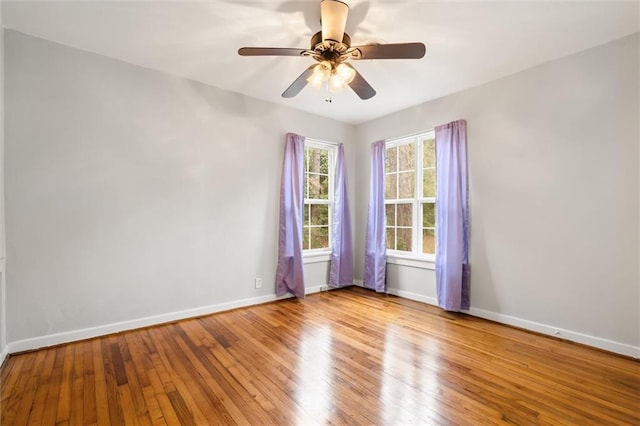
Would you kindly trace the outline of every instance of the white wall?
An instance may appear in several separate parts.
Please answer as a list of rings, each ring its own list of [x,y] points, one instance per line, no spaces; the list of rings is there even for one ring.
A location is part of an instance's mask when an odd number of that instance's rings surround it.
[[[278,199],[285,135],[288,130],[322,140],[344,142],[350,175],[354,175],[354,130],[352,126],[282,107],[7,30],[6,36],[6,176],[8,336],[10,351],[87,335],[76,330],[94,327],[94,335],[111,330],[106,325],[124,322],[125,327],[143,324],[137,319],[151,317],[150,322],[168,319],[166,314],[186,310],[190,315],[207,306],[235,307],[239,301],[261,301],[273,296],[277,248]],[[327,263],[307,265],[306,281],[312,285],[327,284]],[[254,289],[254,277],[263,277],[264,288]]]
[[[0,6],[0,364],[1,366],[7,352],[6,327],[6,312],[5,279],[5,273],[4,269],[5,259],[4,232],[4,131],[4,31],[2,25],[2,9]]]
[[[366,218],[368,193],[370,143],[380,139],[412,134],[457,119],[467,119],[470,178],[471,264],[471,295],[472,313],[544,332],[560,331],[560,336],[640,357],[639,257],[639,95],[638,34],[590,50],[545,64],[473,89],[417,106],[361,125],[357,129],[356,197],[357,218]],[[394,265],[389,267],[388,282],[393,291],[424,300],[436,298],[434,271]],[[356,275],[362,279],[365,219],[358,221]]]

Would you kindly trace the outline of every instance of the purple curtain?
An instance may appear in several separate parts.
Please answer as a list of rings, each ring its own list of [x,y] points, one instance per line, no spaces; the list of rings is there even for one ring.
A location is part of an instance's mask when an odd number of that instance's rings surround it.
[[[385,279],[386,269],[386,222],[384,196],[385,196],[385,145],[384,141],[379,141],[372,144],[370,193],[368,211],[365,246],[365,256],[364,287],[376,290],[378,292],[386,292],[386,283]]]
[[[435,128],[437,189],[436,200],[436,278],[438,302],[439,306],[448,311],[458,311],[470,308],[468,247],[469,235],[468,208],[467,147],[466,134],[466,121],[458,120]]]
[[[340,287],[353,284],[353,258],[350,215],[349,205],[347,191],[347,185],[346,166],[344,158],[344,149],[343,144],[340,144],[337,151],[335,182],[332,239],[333,243],[329,281],[330,287]]]
[[[288,132],[286,139],[286,143],[281,183],[279,227],[279,245],[278,262],[276,276],[276,295],[281,296],[289,292],[299,298],[304,298],[305,292],[302,251],[302,243],[304,192],[303,186],[304,176],[304,143],[305,137]]]

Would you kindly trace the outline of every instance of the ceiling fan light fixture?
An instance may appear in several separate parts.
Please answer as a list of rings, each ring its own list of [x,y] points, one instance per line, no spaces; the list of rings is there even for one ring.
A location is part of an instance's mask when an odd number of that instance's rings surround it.
[[[340,63],[332,69],[331,76],[329,80],[329,86],[332,91],[340,90],[352,82],[356,75],[356,71],[349,65],[345,63]]]
[[[331,90],[332,91],[336,91],[341,89],[345,87],[346,83],[339,75],[335,74],[330,77],[329,82],[329,86]]]
[[[313,67],[313,71],[307,80],[309,84],[315,87],[319,87],[325,82],[330,79],[332,69],[331,65],[328,61],[324,61],[319,63]]]
[[[351,83],[355,77],[356,73],[355,69],[346,63],[342,63],[337,66],[335,71],[336,75],[340,77],[344,82],[345,85]]]
[[[321,23],[322,31],[322,37],[323,41],[332,41],[338,43],[342,43],[349,9],[348,4],[335,0],[321,0],[321,15],[322,19]]]

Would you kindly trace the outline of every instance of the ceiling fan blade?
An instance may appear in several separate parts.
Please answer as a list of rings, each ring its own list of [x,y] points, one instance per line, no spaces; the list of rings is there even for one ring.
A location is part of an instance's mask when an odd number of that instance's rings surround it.
[[[291,98],[296,96],[307,84],[307,79],[312,75],[314,66],[316,65],[312,65],[305,70],[282,94],[281,96],[285,98]]]
[[[359,46],[354,47],[361,53],[353,55],[353,59],[421,59],[425,54],[426,49],[423,43],[416,42],[415,43],[382,44]]]
[[[344,2],[336,0],[321,0],[321,17],[322,37],[323,41],[330,40],[338,43],[342,43],[348,14],[349,10],[349,6]]]
[[[280,48],[258,47],[243,47],[238,50],[238,54],[242,56],[301,56],[307,49],[295,48]]]
[[[376,95],[375,89],[364,79],[360,73],[356,69],[356,73],[354,79],[348,84],[351,88],[360,98],[364,100],[369,99]]]

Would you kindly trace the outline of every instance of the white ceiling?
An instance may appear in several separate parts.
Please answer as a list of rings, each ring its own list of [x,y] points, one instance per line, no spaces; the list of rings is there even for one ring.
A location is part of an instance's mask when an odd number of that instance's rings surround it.
[[[285,57],[240,57],[237,52],[238,47],[249,46],[308,48],[311,35],[319,30],[319,0],[297,1],[259,1],[245,2],[221,0],[205,2],[186,1],[164,2],[97,1],[83,2],[44,1],[2,2],[3,26],[35,36],[280,104],[351,123],[357,123],[493,80],[550,60],[583,50],[639,31],[639,3],[607,1],[503,2],[349,1],[350,11],[347,27],[353,45],[381,42],[391,43],[419,41],[427,45],[427,55],[421,60],[357,61],[354,65],[378,92],[373,99],[362,101],[349,89],[334,94],[332,104],[324,103],[325,91],[308,86],[294,99],[282,99],[279,94],[313,61],[309,58]]]

